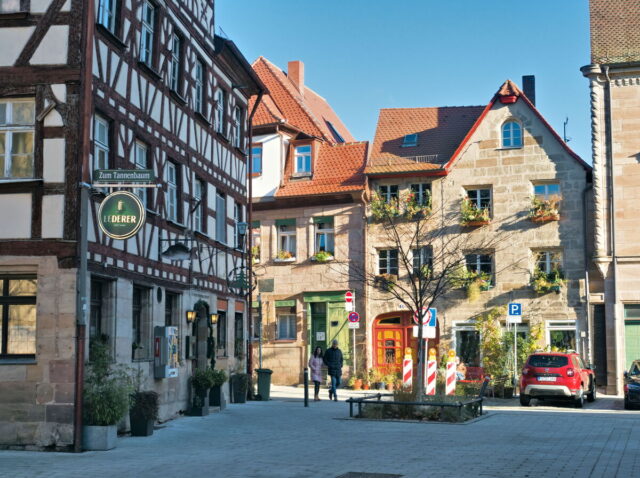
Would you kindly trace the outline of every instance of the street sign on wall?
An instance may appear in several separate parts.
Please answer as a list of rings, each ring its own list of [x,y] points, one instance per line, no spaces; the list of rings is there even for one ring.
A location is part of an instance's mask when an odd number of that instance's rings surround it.
[[[96,184],[115,183],[142,184],[148,184],[153,183],[156,181],[153,170],[149,169],[130,169],[125,170],[111,169],[106,169],[104,170],[94,170],[93,177],[93,182]]]
[[[145,208],[137,195],[124,191],[117,191],[107,196],[100,205],[98,213],[98,223],[101,230],[108,236],[115,239],[127,239],[135,235],[140,229],[145,221]]]

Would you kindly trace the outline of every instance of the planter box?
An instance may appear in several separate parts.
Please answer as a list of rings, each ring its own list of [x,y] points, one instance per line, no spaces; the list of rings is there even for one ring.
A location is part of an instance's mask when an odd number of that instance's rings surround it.
[[[294,258],[283,259],[275,258],[273,261],[276,263],[288,263],[295,262],[296,260],[295,256]]]
[[[541,223],[545,222],[558,221],[560,217],[558,216],[560,215],[549,214],[551,215],[537,216],[533,216],[529,219],[533,222]]]
[[[134,414],[130,412],[130,420],[131,436],[152,436],[154,429],[154,420],[150,420],[138,415],[134,415]]]
[[[221,386],[215,386],[210,389],[209,394],[209,405],[219,407],[221,411],[226,407],[226,403],[225,399],[224,394]]]
[[[466,227],[473,227],[482,226],[490,224],[490,220],[479,220],[477,221],[473,221],[463,222],[462,225]]]
[[[209,413],[209,403],[208,390],[203,393],[201,392],[196,392],[196,396],[189,412],[189,416],[207,416]]]
[[[83,450],[92,451],[103,451],[110,450],[116,447],[117,443],[117,425],[112,425],[110,426],[83,426],[83,435],[82,440]]]
[[[246,403],[248,388],[248,376],[244,374],[239,374],[237,375],[232,375],[230,379],[231,383],[232,393],[232,399],[233,403]]]
[[[311,261],[319,263],[324,263],[329,262],[334,260],[334,256],[331,256],[325,259],[321,260],[318,259],[314,256],[313,255],[310,259]]]

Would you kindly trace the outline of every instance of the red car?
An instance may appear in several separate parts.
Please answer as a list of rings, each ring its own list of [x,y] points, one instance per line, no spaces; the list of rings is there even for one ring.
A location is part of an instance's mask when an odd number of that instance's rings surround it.
[[[586,366],[578,353],[550,353],[542,352],[530,355],[522,371],[520,382],[520,402],[522,406],[529,406],[531,398],[548,399],[568,399],[573,400],[575,406],[580,409],[583,405],[585,396],[590,403],[596,399],[596,387],[594,371],[588,366]]]

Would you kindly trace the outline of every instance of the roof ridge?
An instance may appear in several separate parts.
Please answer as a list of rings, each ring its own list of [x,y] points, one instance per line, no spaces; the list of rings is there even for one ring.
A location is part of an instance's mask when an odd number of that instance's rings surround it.
[[[460,108],[483,108],[487,105],[453,105],[451,106],[434,106],[412,107],[406,107],[384,108],[380,108],[379,112],[380,111],[406,110],[415,110],[434,109],[451,108],[449,109]]]
[[[357,145],[362,144],[368,144],[368,140],[359,140],[361,141],[357,141],[338,143],[328,143],[328,145],[332,147],[349,146]]]

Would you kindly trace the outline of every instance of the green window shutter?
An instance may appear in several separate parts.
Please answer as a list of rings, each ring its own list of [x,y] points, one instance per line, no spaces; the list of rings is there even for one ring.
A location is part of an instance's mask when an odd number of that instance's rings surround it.
[[[315,216],[317,217],[313,217],[313,221],[315,224],[322,223],[333,224],[334,220],[333,216]]]
[[[290,219],[278,219],[274,222],[277,227],[282,226],[294,226],[296,225],[296,221],[295,217]]]
[[[335,292],[313,292],[305,293],[303,299],[304,302],[344,302],[345,294],[346,291],[339,291]]]
[[[259,228],[260,226],[260,221],[254,220],[256,221],[252,221],[251,226],[252,229]]]

